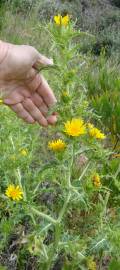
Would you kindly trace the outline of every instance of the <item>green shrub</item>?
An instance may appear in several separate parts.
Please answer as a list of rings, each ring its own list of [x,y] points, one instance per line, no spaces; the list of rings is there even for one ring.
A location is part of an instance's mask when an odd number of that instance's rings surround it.
[[[3,0],[0,4],[0,31],[1,31],[4,19],[4,16],[5,10],[3,6]]]
[[[111,0],[111,3],[117,7],[119,7],[120,9],[120,1],[118,0]]]
[[[113,61],[107,60],[105,57],[105,53],[103,52],[99,58],[95,60],[90,60],[89,67],[86,72],[83,69],[83,74],[86,86],[87,86],[88,94],[91,103],[94,108],[95,112],[97,112],[100,116],[101,114],[101,119],[104,124],[111,135],[112,139],[112,143],[115,145],[119,138],[120,134],[120,96],[119,92],[120,86],[120,81],[119,64],[117,63],[113,63]]]
[[[101,40],[103,39],[96,41],[96,43],[94,43],[92,48],[91,52],[96,55],[100,55],[102,50],[104,49],[106,55],[110,55],[111,53],[111,49],[113,44],[112,41],[106,38],[105,39]]]
[[[85,44],[83,38],[84,34],[73,28],[72,34],[69,25],[66,31],[50,23],[44,27],[38,20],[38,16],[30,13],[29,17],[23,16],[21,21],[21,13],[16,15],[7,10],[5,21],[2,27],[2,36],[11,42],[34,45],[41,53],[46,52],[48,56],[53,57],[55,64],[55,69],[47,70],[43,71],[49,80],[50,84],[55,91],[58,101],[59,120],[55,127],[51,127],[47,130],[42,129],[38,126],[27,126],[15,117],[13,113],[5,106],[0,106],[1,124],[1,128],[0,137],[1,141],[0,170],[0,217],[1,221],[0,226],[0,258],[6,256],[6,260],[0,262],[9,269],[8,263],[12,257],[13,253],[17,256],[17,268],[22,270],[25,269],[56,269],[56,267],[75,270],[82,269],[88,269],[87,265],[87,260],[94,265],[96,261],[98,267],[102,267],[102,262],[108,258],[107,267],[112,255],[112,260],[119,260],[120,254],[119,212],[118,214],[120,198],[119,194],[120,188],[119,180],[120,176],[119,167],[119,159],[112,159],[111,152],[94,139],[89,140],[87,134],[83,137],[74,140],[62,133],[64,122],[74,116],[82,116],[86,120],[86,124],[94,118],[96,126],[102,126],[103,122],[106,135],[106,144],[110,134],[119,135],[120,125],[120,102],[119,91],[120,87],[119,72],[119,67],[118,62],[107,60],[104,53],[100,57],[86,56],[82,54],[80,46]],[[4,194],[7,186],[12,182],[16,183],[21,183],[26,196],[24,201],[16,203],[6,198]],[[53,154],[48,151],[48,141],[61,135],[64,137],[68,147],[62,155]],[[96,188],[91,181],[91,174],[97,171],[99,172],[101,179],[102,187]],[[27,156],[21,156],[21,148],[27,148]],[[60,217],[63,218],[60,226],[56,226],[59,214],[61,208]],[[87,93],[90,106],[86,99]],[[81,162],[81,154],[83,154],[82,159],[83,165]],[[66,5],[66,0],[61,2]],[[92,45],[89,43],[89,51]],[[44,212],[44,218],[40,214]],[[62,96],[67,93],[69,96]],[[72,197],[69,197],[69,190]]]
[[[107,55],[111,55],[111,51],[119,51],[119,43],[120,37],[119,33],[120,25],[120,13],[119,9],[114,8],[111,4],[103,1],[103,5],[98,1],[81,1],[77,0],[73,1],[64,0],[66,1],[58,0],[60,1],[50,0],[43,1],[38,1],[38,10],[40,21],[53,19],[53,15],[60,13],[63,15],[67,13],[71,15],[72,18],[77,20],[76,26],[84,31],[88,31],[96,36],[96,41],[94,44],[89,42],[84,45],[82,49],[84,53],[91,51],[96,55],[100,55],[101,49],[104,48]]]
[[[14,12],[22,12],[24,15],[27,11],[27,14],[31,9],[32,8],[36,1],[34,0],[8,0],[8,4],[10,4],[11,10]]]
[[[78,12],[80,15],[82,11],[82,7],[80,2],[78,1],[80,0],[70,1],[61,1],[63,0],[57,1],[53,0],[49,0],[41,1],[41,0],[38,2],[39,10],[39,14],[40,20],[50,20],[55,14],[59,14],[58,13],[63,15],[67,14],[67,13],[71,15],[74,19],[78,17]],[[81,15],[80,17],[80,22],[81,20]],[[79,18],[78,19],[79,21]]]

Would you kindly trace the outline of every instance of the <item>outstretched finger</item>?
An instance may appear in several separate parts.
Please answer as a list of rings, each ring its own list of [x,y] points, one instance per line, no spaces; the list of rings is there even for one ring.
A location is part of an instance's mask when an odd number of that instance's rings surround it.
[[[56,103],[57,101],[53,92],[49,85],[45,79],[42,75],[39,75],[41,79],[41,83],[40,83],[38,88],[37,89],[38,94],[42,97],[47,106],[50,107]]]
[[[16,111],[17,116],[24,120],[26,122],[33,124],[35,121],[31,115],[26,111],[21,103],[17,103],[19,104],[11,105],[10,107],[15,113]]]
[[[46,116],[48,111],[48,108],[44,102],[42,98],[43,97],[39,97],[41,96],[36,92],[31,96],[32,103],[33,102],[42,113],[45,117]]]
[[[23,102],[24,103],[22,103],[25,110],[27,110],[30,115],[31,115],[33,119],[37,121],[40,125],[45,126],[49,125],[48,124],[47,120],[46,119],[39,109],[37,108],[30,98],[26,98]]]

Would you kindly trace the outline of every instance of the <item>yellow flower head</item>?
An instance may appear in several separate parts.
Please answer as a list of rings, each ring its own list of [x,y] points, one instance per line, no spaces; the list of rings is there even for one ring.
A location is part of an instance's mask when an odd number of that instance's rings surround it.
[[[88,123],[88,128],[90,129],[94,128],[94,125],[90,123]]]
[[[19,185],[15,186],[16,185],[12,184],[10,185],[9,185],[5,192],[5,195],[10,198],[14,200],[20,201],[18,200],[22,199],[23,195],[23,192]]]
[[[101,186],[101,182],[99,174],[95,174],[92,179],[93,181],[94,186],[98,188]]]
[[[28,154],[28,153],[27,149],[22,149],[21,148],[20,153],[22,156],[27,156]]]
[[[93,124],[89,123],[88,126],[89,131],[89,135],[92,137],[95,137],[97,139],[105,139],[105,137],[106,137],[104,133],[102,133],[99,129],[95,128]]]
[[[62,25],[67,26],[70,20],[70,18],[68,14],[66,16],[62,17]]]
[[[89,257],[91,258],[88,258],[87,262],[87,266],[89,270],[97,270],[96,262],[93,260],[93,256]]]
[[[0,100],[0,105],[4,104],[3,103],[3,100],[1,98]]]
[[[65,97],[69,97],[69,94],[67,90],[65,90],[62,92],[62,96]]]
[[[65,127],[64,132],[70,136],[76,137],[82,135],[86,133],[86,128],[83,120],[78,118],[79,119],[75,118],[77,119],[72,119],[71,121],[67,121],[65,124]]]
[[[60,25],[67,26],[70,20],[70,19],[69,15],[63,16],[63,17],[59,14],[55,16],[54,15],[54,20],[57,25]]]
[[[66,144],[63,140],[59,139],[58,140],[54,140],[49,142],[48,144],[48,148],[51,150],[56,151],[63,151],[65,149],[66,145]]]

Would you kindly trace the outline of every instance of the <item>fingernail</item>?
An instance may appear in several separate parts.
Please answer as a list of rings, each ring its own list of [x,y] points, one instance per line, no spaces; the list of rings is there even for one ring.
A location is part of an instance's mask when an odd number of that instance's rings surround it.
[[[47,59],[47,64],[49,65],[53,65],[53,59]]]
[[[48,117],[47,120],[49,124],[54,125],[57,121],[57,117],[54,115],[52,115]]]
[[[57,122],[57,118],[56,115],[53,115],[53,121],[56,122]]]
[[[40,122],[38,123],[44,127],[47,127],[48,126],[48,122],[46,121],[42,122],[43,123]]]

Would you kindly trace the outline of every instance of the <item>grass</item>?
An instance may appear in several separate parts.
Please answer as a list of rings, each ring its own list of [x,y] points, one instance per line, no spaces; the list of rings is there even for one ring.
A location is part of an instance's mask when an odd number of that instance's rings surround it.
[[[29,44],[36,47],[40,52],[53,58],[59,69],[42,71],[54,90],[58,100],[57,109],[59,113],[59,120],[56,126],[43,129],[37,125],[27,125],[20,120],[5,106],[0,106],[1,125],[0,138],[1,142],[0,171],[1,183],[0,187],[1,207],[0,216],[1,220],[0,227],[0,257],[1,269],[29,269],[52,270],[58,269],[65,270],[82,270],[105,269],[114,270],[120,263],[119,203],[120,198],[119,193],[120,187],[119,180],[120,174],[119,159],[112,156],[119,153],[119,149],[114,149],[114,144],[109,143],[113,135],[119,138],[119,107],[118,100],[119,94],[118,63],[105,57],[104,53],[98,58],[88,55],[82,54],[79,43],[83,42],[85,33],[77,33],[74,37],[74,22],[62,32],[53,23],[41,24],[38,20],[38,13],[36,7],[25,16],[13,13],[10,9],[6,8],[1,27],[1,39],[18,44]],[[106,134],[107,139],[102,143],[95,139],[89,137],[89,134],[73,140],[65,135],[63,131],[64,122],[74,117],[82,117],[86,123],[91,121]],[[24,199],[17,203],[5,197],[5,190],[10,183],[19,184],[24,192]],[[68,146],[64,153],[53,153],[48,150],[48,140],[60,138],[64,139]],[[98,173],[100,177],[101,187],[95,186],[92,179]],[[111,122],[113,114],[117,130],[111,130]],[[117,97],[110,100],[113,89]],[[113,107],[111,117],[108,110],[109,106]],[[22,150],[26,150],[26,155],[22,155]],[[69,96],[63,95],[66,90]]]

